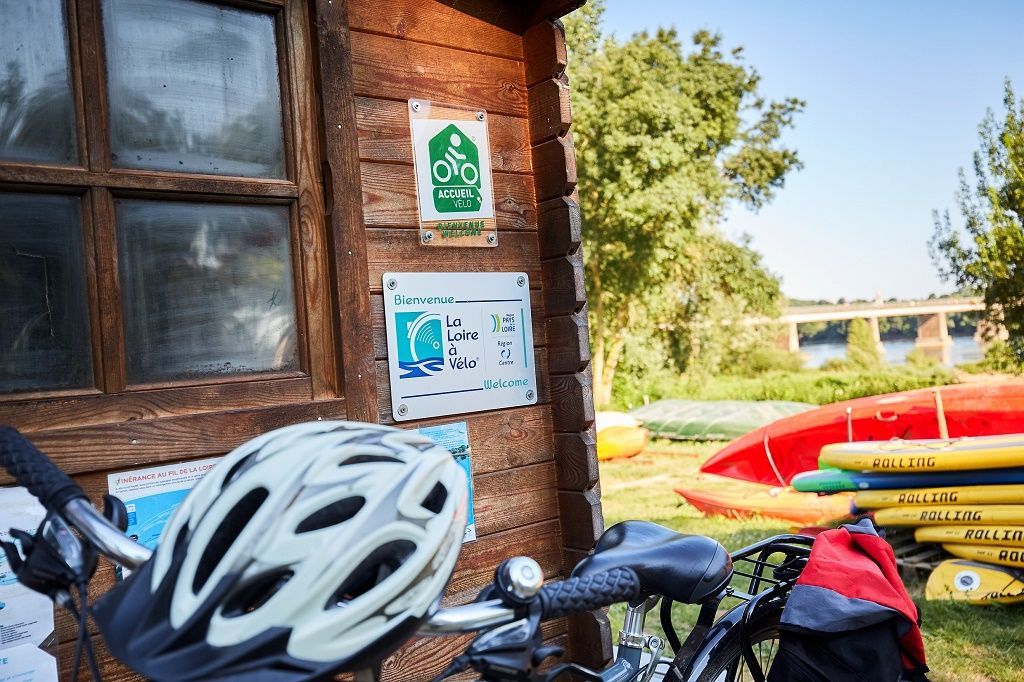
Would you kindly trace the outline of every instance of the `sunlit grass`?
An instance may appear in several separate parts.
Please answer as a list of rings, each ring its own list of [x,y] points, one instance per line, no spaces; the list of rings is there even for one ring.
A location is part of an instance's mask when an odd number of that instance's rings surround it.
[[[738,549],[767,536],[792,531],[793,527],[785,521],[761,519],[735,520],[704,516],[674,492],[674,487],[682,487],[696,475],[700,462],[721,447],[722,443],[684,444],[655,441],[646,452],[631,459],[603,462],[600,469],[604,515],[607,526],[629,518],[649,520],[685,533],[708,535],[717,539],[730,550]],[[925,602],[921,596],[923,585],[913,585],[910,590],[922,608],[924,634],[932,679],[937,682],[1024,682],[1024,608],[1004,607],[975,607],[944,602]],[[697,614],[697,607],[676,605],[673,610],[673,622],[683,637]],[[611,609],[613,639],[617,636],[625,609],[621,604]],[[661,634],[656,612],[648,618],[647,632]]]

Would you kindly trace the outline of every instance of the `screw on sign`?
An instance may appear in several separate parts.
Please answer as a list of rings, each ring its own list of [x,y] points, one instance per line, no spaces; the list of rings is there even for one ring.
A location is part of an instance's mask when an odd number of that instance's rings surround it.
[[[428,147],[434,208],[443,213],[475,212],[481,210],[482,202],[479,151],[474,141],[454,124],[450,124],[429,140]]]

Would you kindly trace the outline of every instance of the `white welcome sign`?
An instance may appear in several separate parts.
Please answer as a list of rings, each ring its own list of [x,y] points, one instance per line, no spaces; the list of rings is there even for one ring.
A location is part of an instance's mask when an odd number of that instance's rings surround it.
[[[537,403],[537,389],[528,275],[520,272],[507,273],[384,273],[383,278],[392,414],[397,421],[489,410]]]

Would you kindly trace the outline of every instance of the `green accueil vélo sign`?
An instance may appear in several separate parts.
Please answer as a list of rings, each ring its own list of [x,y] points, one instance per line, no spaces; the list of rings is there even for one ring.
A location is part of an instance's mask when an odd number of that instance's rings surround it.
[[[434,208],[441,213],[460,213],[480,211],[482,206],[481,179],[479,153],[477,146],[468,135],[454,123],[449,125],[429,140],[428,146]]]
[[[486,110],[446,105],[414,98],[409,101],[410,132],[412,138],[417,204],[420,227],[420,244],[426,246],[493,247],[498,243],[496,211],[487,115]]]

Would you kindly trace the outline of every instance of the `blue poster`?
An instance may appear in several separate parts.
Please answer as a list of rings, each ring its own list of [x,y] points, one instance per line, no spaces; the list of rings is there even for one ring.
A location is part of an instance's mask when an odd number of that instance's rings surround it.
[[[219,461],[218,457],[159,466],[146,469],[108,474],[108,491],[124,502],[128,513],[128,526],[126,534],[150,549],[155,549],[163,529],[178,506],[197,482]],[[119,568],[117,574],[127,576],[127,570]]]
[[[431,439],[438,445],[448,450],[455,458],[457,462],[464,470],[466,475],[468,488],[467,523],[463,543],[476,540],[476,535],[471,464],[471,451],[468,435],[468,426],[466,422],[457,422],[450,424],[424,427],[417,429],[417,433]]]

